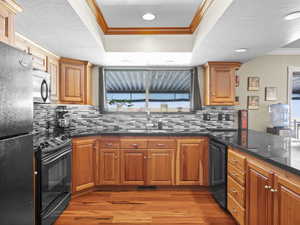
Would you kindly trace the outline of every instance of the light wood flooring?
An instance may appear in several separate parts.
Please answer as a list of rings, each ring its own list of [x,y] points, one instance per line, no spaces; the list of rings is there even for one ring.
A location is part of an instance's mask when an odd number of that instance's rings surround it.
[[[166,224],[185,225],[197,224],[202,225],[236,225],[232,217],[221,209],[214,200],[209,192],[205,190],[183,190],[177,191],[155,190],[152,191],[145,190],[141,191],[124,191],[120,192],[116,191],[111,192],[103,191],[92,192],[82,196],[72,199],[69,206],[54,225],[97,225],[111,223],[117,225],[128,225],[132,224],[137,225],[145,224],[160,225]]]

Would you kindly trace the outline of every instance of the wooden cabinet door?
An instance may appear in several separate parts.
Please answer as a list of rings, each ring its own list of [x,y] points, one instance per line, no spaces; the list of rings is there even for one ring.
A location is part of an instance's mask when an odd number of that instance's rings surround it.
[[[208,185],[208,144],[207,140],[202,138],[203,139],[178,140],[177,157],[177,171],[176,184],[181,185]]]
[[[211,103],[214,104],[219,105],[217,104],[224,105],[234,105],[235,101],[235,69],[231,67],[225,66],[213,66],[211,69],[210,79],[211,79],[210,87],[211,93],[210,92],[211,98]]]
[[[7,8],[2,5],[0,5],[0,41],[9,44],[14,44],[14,14],[7,9]]]
[[[85,69],[83,64],[79,64],[63,62],[60,65],[60,101],[68,103],[72,103],[83,104],[85,98],[84,94],[85,76]]]
[[[40,50],[36,48],[32,47],[30,47],[29,50],[29,52],[32,56],[32,65],[33,69],[44,71],[47,71],[47,56]]]
[[[274,220],[273,225],[296,225],[300,224],[300,185],[299,181],[297,182],[289,180],[280,176],[276,175],[274,185]]]
[[[101,149],[97,151],[100,153],[99,163],[98,180],[98,184],[103,185],[116,185],[120,183],[120,177],[119,173],[120,169],[120,153],[118,149]]]
[[[58,60],[54,59],[48,57],[48,71],[51,76],[51,101],[58,101],[59,97],[59,64]]]
[[[171,150],[165,149],[166,150],[154,149],[150,149],[149,151],[148,149],[147,166],[147,184],[150,185],[173,185],[174,183],[174,179],[175,165],[174,156],[175,150],[169,149]]]
[[[271,192],[270,190],[272,186],[272,174],[266,170],[254,164],[250,163],[247,166],[247,173],[246,197],[247,221],[246,225],[257,225],[262,224],[267,225],[271,225],[270,218],[272,211],[272,205]]]
[[[73,171],[72,175],[73,179],[73,185],[72,183],[73,188],[73,192],[76,192],[91,188],[95,186],[95,147],[96,141],[93,139],[84,139],[80,140],[77,140],[73,142]]]
[[[121,150],[121,184],[130,185],[144,185],[146,180],[146,166],[147,154],[147,150]]]

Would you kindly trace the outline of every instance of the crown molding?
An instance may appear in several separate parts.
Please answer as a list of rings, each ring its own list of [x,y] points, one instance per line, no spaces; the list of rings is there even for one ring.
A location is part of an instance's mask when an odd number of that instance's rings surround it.
[[[105,35],[156,35],[171,34],[175,35],[184,34],[193,34],[197,29],[203,18],[212,4],[216,0],[204,0],[198,8],[195,14],[191,23],[188,27],[109,27],[101,10],[99,6],[96,2],[96,0],[86,0],[87,3],[94,15],[96,19],[98,24],[102,30]]]
[[[23,11],[22,7],[18,4],[14,1],[16,0],[0,0],[0,3],[10,10],[14,13],[15,13],[15,14]]]

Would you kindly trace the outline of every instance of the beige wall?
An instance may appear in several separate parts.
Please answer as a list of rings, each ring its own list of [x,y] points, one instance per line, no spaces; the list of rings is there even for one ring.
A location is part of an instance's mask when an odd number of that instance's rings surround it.
[[[237,90],[237,94],[240,98],[240,108],[247,108],[247,96],[254,95],[260,96],[260,108],[257,110],[249,110],[249,128],[254,130],[265,131],[267,126],[270,124],[270,119],[268,111],[268,105],[276,103],[287,103],[287,79],[288,75],[287,74],[288,66],[300,66],[300,56],[288,56],[270,55],[262,56],[243,64],[238,73],[240,77],[240,86]],[[247,80],[248,76],[256,76],[260,77],[260,91],[247,91]],[[273,87],[278,87],[277,97],[278,95],[278,101],[265,101],[265,87]]]

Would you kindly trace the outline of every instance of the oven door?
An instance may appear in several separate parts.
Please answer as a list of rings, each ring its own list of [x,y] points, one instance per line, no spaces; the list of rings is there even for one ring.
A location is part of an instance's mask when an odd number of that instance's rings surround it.
[[[41,169],[41,179],[40,183],[41,193],[41,207],[40,214],[43,225],[52,224],[63,211],[70,199],[71,193],[71,147],[52,153],[42,158]]]
[[[42,71],[34,70],[33,71],[33,101],[37,103],[50,103],[50,96],[51,92],[50,81],[50,74]]]

